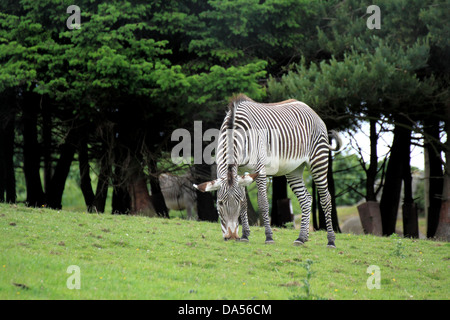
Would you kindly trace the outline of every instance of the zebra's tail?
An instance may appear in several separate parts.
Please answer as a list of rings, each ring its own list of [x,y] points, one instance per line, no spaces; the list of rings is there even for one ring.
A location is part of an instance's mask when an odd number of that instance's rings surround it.
[[[342,141],[339,135],[336,131],[332,130],[331,129],[328,133],[328,136],[331,142],[331,139],[334,139],[336,143],[336,145],[334,148],[330,145],[329,147],[331,151],[339,151],[342,145]]]

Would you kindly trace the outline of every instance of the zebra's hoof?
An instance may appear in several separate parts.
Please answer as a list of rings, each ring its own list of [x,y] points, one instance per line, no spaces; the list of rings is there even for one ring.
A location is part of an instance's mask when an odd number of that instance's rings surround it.
[[[294,241],[293,244],[293,245],[297,246],[301,246],[304,245],[304,242],[298,239]]]
[[[328,243],[327,246],[327,248],[336,249],[336,247],[334,243]]]
[[[236,241],[243,242],[249,242],[249,239],[247,237],[244,237],[236,239]]]

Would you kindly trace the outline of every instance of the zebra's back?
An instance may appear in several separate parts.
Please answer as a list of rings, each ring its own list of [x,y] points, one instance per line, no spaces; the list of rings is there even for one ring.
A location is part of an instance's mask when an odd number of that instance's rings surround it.
[[[255,153],[251,152],[251,148],[263,148],[266,153],[266,171],[268,175],[283,175],[292,171],[304,163],[309,163],[310,159],[314,157],[317,150],[310,146],[329,145],[326,126],[314,110],[302,102],[295,100],[288,100],[280,103],[268,104],[258,103],[251,100],[242,100],[237,107],[235,115],[235,128],[248,132],[257,132],[261,139],[257,141],[247,137],[241,160],[242,170],[253,169],[256,162]]]

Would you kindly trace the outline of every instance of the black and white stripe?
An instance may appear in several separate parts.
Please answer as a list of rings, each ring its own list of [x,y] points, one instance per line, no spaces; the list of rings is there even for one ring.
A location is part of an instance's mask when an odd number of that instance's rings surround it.
[[[328,245],[334,247],[335,236],[331,225],[331,199],[327,184],[328,156],[330,150],[338,150],[340,146],[340,140],[338,134],[332,133],[337,145],[335,149],[331,148],[327,129],[324,123],[316,113],[307,105],[296,100],[288,100],[280,103],[266,104],[258,103],[243,95],[239,95],[232,100],[227,114],[221,127],[216,157],[217,169],[217,178],[227,182],[222,184],[218,192],[218,207],[234,207],[234,203],[240,204],[240,214],[243,227],[243,238],[248,239],[249,231],[244,188],[237,184],[238,172],[251,172],[258,173],[256,180],[258,191],[258,204],[264,223],[267,242],[272,242],[272,232],[269,219],[269,206],[267,198],[267,176],[278,176],[285,175],[291,188],[299,200],[302,210],[301,230],[296,244],[304,243],[308,239],[311,202],[311,197],[306,188],[303,181],[303,171],[305,164],[309,166],[320,196],[322,206],[326,217]],[[227,232],[227,217],[219,211],[221,218],[223,232]]]

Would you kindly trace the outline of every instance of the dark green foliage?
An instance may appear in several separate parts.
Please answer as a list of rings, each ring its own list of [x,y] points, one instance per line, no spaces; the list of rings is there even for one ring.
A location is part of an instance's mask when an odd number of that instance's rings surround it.
[[[66,22],[70,15],[66,11],[72,1],[24,0],[20,1],[0,0],[0,118],[5,138],[1,142],[0,165],[0,178],[8,176],[9,199],[15,199],[11,163],[21,166],[34,177],[33,185],[38,186],[36,203],[48,203],[51,189],[62,194],[63,181],[72,159],[80,162],[80,183],[86,194],[97,201],[103,187],[97,185],[98,195],[89,189],[89,163],[96,162],[100,182],[114,186],[117,195],[137,187],[138,182],[157,175],[161,160],[170,152],[170,134],[176,128],[192,128],[193,120],[203,120],[203,130],[220,126],[229,96],[241,92],[258,101],[275,101],[295,98],[310,104],[325,121],[329,129],[357,131],[362,121],[397,123],[399,115],[406,115],[399,125],[407,126],[429,138],[428,149],[438,151],[444,148],[439,139],[443,122],[450,123],[443,115],[448,107],[449,41],[448,33],[449,1],[377,1],[381,11],[381,29],[367,29],[367,10],[372,1],[241,0],[217,1],[140,1],[136,0],[99,2],[88,0],[76,1],[81,10],[81,29],[68,30]],[[363,195],[379,175],[379,155],[374,154],[369,163],[357,169],[358,159],[346,154],[346,160],[335,159],[336,181],[336,190],[338,203],[348,204],[359,197],[356,192],[343,192],[353,188]],[[440,132],[433,132],[424,123],[441,125]],[[157,192],[157,183],[151,179],[150,184]],[[39,167],[45,171],[40,182]],[[2,196],[7,184],[0,184]],[[377,136],[371,141],[376,146]],[[441,167],[432,172],[443,172]],[[32,164],[32,170],[25,163]]]

